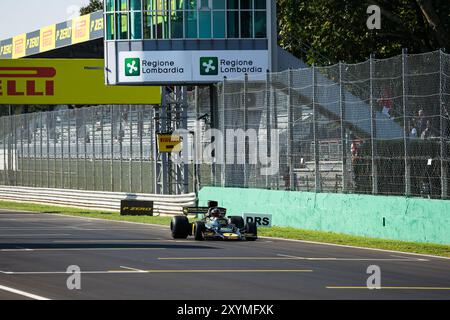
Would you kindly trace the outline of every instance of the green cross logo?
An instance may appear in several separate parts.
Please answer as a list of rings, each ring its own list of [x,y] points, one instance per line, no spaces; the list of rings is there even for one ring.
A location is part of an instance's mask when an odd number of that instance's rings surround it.
[[[218,58],[216,57],[201,57],[200,60],[200,75],[205,76],[211,76],[218,75],[219,71],[219,67]]]
[[[138,58],[126,58],[125,61],[125,75],[127,76],[131,76],[135,77],[136,76],[140,76],[140,59]]]

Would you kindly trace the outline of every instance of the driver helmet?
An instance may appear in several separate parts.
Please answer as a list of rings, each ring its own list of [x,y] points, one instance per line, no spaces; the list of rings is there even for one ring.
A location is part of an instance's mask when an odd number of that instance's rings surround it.
[[[221,214],[219,209],[218,208],[214,208],[213,210],[212,208],[211,215],[211,216],[216,218],[220,217]]]

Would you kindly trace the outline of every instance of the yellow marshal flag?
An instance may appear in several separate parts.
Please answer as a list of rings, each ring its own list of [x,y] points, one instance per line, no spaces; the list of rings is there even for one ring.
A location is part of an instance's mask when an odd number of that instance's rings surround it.
[[[16,60],[8,59],[0,60],[0,104],[12,105],[16,104],[23,105],[32,104],[36,105],[43,104],[47,105],[66,104],[84,105],[107,104],[143,104],[156,105],[161,103],[160,87],[138,86],[105,86],[104,81],[104,61],[100,59],[22,59]]]
[[[160,153],[164,153],[179,152],[182,150],[182,140],[181,136],[172,135],[168,134],[158,134],[158,148]]]

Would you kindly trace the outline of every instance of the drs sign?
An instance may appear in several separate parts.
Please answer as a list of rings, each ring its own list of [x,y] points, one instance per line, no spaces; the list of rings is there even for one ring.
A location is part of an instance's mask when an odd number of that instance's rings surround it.
[[[251,222],[256,223],[258,227],[271,227],[272,225],[272,215],[270,214],[244,214],[244,219],[246,223],[250,223]]]

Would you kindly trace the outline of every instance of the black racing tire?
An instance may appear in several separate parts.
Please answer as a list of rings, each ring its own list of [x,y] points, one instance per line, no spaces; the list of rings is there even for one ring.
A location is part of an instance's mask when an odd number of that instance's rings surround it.
[[[257,238],[257,227],[256,223],[250,222],[245,225],[245,239],[248,241],[255,241]]]
[[[171,226],[170,224],[172,236],[175,239],[186,239],[188,236],[190,232],[190,224],[188,218],[184,216],[174,216],[171,221]]]
[[[204,239],[204,234],[203,234],[205,231],[206,230],[205,225],[203,221],[195,221],[193,225],[193,231],[194,239],[197,241],[203,241]]]
[[[229,224],[233,224],[239,229],[243,229],[245,227],[245,223],[243,218],[240,216],[231,216],[227,218],[229,219],[228,220]]]

